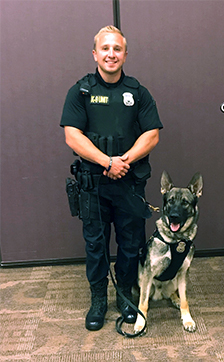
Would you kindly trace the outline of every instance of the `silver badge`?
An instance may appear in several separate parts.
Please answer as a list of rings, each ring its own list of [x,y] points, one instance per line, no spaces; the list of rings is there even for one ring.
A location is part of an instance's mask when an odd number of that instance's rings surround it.
[[[179,253],[183,253],[184,252],[186,247],[186,243],[184,241],[180,241],[178,244],[177,248],[176,249],[177,252]]]
[[[134,101],[133,94],[128,92],[124,92],[126,93],[123,93],[123,103],[127,106],[133,106],[135,102]]]

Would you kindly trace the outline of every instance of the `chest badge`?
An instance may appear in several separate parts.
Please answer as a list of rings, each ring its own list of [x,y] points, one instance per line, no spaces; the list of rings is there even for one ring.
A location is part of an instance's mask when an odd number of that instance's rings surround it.
[[[179,253],[183,253],[184,252],[186,247],[186,243],[184,241],[180,241],[178,244],[177,248],[176,249],[177,252]]]
[[[123,102],[125,106],[133,106],[135,102],[134,103],[134,98],[132,93],[126,92],[124,93],[123,94]]]

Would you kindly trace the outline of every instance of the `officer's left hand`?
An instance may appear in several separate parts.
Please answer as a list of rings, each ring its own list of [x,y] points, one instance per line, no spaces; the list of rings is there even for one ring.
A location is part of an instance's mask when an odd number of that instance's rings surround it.
[[[128,163],[125,161],[128,159],[128,155],[125,157],[122,156],[122,158],[118,156],[112,157],[112,165],[110,170],[108,173],[105,169],[103,173],[106,176],[110,177],[110,178],[115,180],[119,179],[124,176],[125,176],[128,171],[130,167]]]

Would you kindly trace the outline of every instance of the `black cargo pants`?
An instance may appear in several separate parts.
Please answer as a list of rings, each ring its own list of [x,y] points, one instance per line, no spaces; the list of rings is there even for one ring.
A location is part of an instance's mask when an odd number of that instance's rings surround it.
[[[133,178],[128,177],[118,180],[112,180],[104,176],[100,176],[98,182],[94,182],[94,187],[92,190],[81,192],[82,204],[83,235],[86,242],[86,271],[88,280],[91,285],[95,284],[108,276],[109,266],[108,262],[110,259],[109,246],[111,231],[111,225],[113,222],[115,233],[115,237],[117,245],[117,256],[115,266],[115,270],[116,278],[118,283],[124,283],[127,285],[133,285],[137,278],[139,254],[139,249],[145,244],[145,218],[138,216],[138,210],[134,209],[136,205],[129,204],[129,200],[127,194],[130,189],[138,195],[145,198],[145,190],[146,181],[136,184]]]

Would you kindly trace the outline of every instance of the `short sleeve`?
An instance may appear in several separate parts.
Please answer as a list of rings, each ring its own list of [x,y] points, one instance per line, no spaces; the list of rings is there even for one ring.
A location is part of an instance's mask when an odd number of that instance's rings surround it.
[[[160,120],[155,100],[153,98],[149,92],[145,87],[141,86],[139,88],[139,103],[138,116],[138,120],[141,130],[143,133],[150,130],[157,129],[157,128],[162,130],[163,126]]]
[[[84,131],[87,121],[87,116],[85,108],[85,102],[84,97],[80,92],[79,87],[80,89],[80,84],[76,83],[72,88],[70,88],[66,97],[63,109],[60,125],[61,127],[68,126],[74,127]]]

